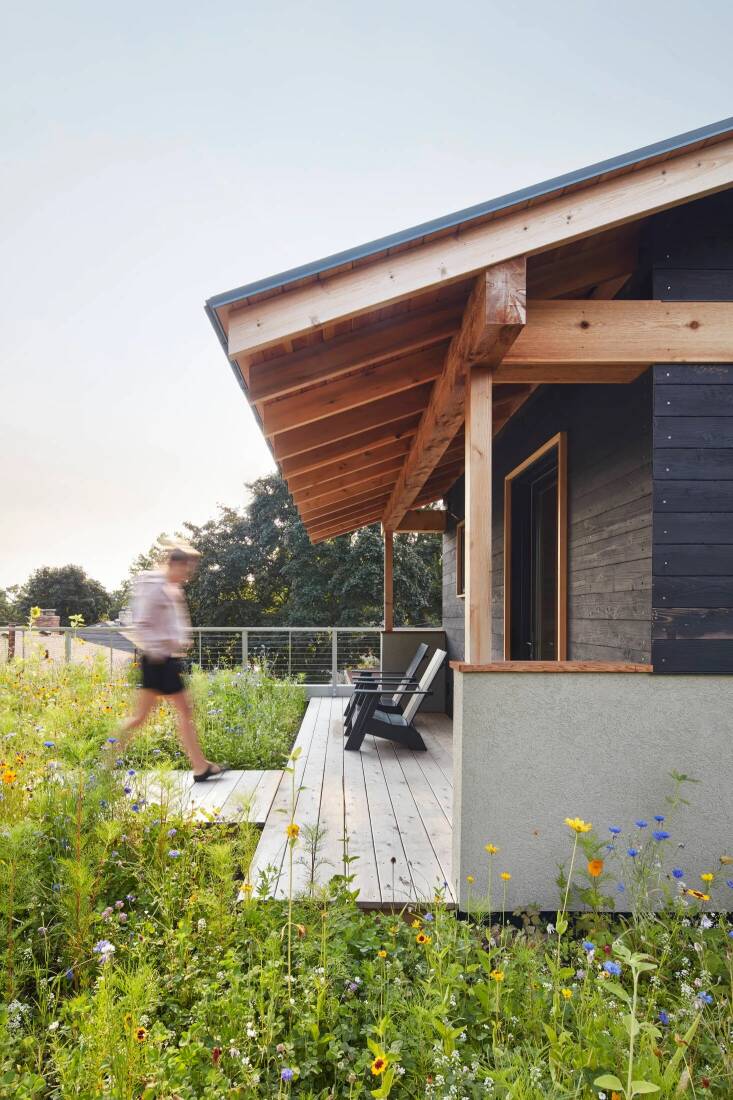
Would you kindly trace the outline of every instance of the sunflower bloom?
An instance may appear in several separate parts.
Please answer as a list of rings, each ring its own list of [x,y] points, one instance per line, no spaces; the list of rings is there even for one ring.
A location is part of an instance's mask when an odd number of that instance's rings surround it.
[[[604,861],[601,859],[593,859],[588,862],[587,867],[588,873],[591,877],[596,878],[600,876],[603,872],[604,866]]]
[[[580,818],[567,818],[563,821],[571,830],[578,834],[589,832],[592,828],[592,824],[584,821]]]
[[[290,822],[286,827],[286,833],[289,840],[294,840],[298,838],[300,830],[300,826],[294,822]]]
[[[384,1073],[388,1065],[388,1061],[386,1057],[382,1056],[378,1056],[372,1061],[370,1069],[373,1076],[379,1076]]]
[[[417,934],[416,938],[416,942],[421,945],[427,944],[431,942],[431,937],[421,931]]]

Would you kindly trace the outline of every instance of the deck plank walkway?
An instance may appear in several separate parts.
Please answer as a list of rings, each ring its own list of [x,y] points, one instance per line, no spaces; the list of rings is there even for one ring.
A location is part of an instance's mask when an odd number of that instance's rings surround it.
[[[229,770],[220,778],[194,785],[191,771],[152,772],[139,774],[136,779],[136,794],[138,798],[144,798],[150,803],[166,804],[175,812],[191,817],[195,823],[248,821],[263,826],[269,813],[283,774],[280,770],[264,771]]]
[[[349,863],[345,871],[355,877],[352,887],[359,890],[358,903],[365,908],[430,901],[439,888],[450,904],[454,896],[451,874],[452,796],[452,732],[450,718],[429,713],[416,720],[428,747],[428,753],[418,753],[368,735],[359,753],[344,751],[343,722],[344,699],[323,697],[310,700],[296,743],[302,752],[295,766],[295,820],[302,830],[294,851],[293,886],[295,893],[306,891],[312,876],[307,834],[315,828],[322,830],[314,879],[323,884],[334,874],[344,872],[344,837],[348,838]],[[249,875],[256,886],[261,872],[267,873],[271,897],[287,897],[289,874],[285,829],[292,811],[292,776],[284,773],[273,798]]]

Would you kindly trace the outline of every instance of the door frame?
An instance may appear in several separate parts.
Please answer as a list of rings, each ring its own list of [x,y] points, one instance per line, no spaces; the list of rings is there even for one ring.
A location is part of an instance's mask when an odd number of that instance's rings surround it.
[[[511,602],[511,517],[512,484],[515,479],[551,450],[557,448],[557,578],[556,651],[558,661],[567,660],[567,562],[568,558],[567,543],[567,433],[561,430],[545,442],[505,476],[504,483],[503,549],[504,569],[504,621],[503,644],[504,660],[510,660]]]

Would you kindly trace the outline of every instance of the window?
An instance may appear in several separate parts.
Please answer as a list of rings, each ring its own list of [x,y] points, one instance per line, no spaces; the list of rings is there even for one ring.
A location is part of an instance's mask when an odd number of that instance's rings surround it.
[[[506,660],[564,660],[567,656],[567,489],[566,434],[562,432],[554,436],[506,476],[504,496],[504,655]]]
[[[459,598],[465,596],[465,522],[461,521],[457,523],[456,532],[456,594]]]

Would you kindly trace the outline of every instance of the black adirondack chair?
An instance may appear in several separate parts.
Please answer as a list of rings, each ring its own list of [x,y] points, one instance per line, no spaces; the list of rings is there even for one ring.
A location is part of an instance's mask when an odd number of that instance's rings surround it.
[[[383,738],[417,751],[426,751],[426,746],[414,723],[414,719],[426,695],[432,694],[430,686],[446,656],[446,651],[436,650],[427,666],[418,686],[409,686],[401,690],[401,695],[409,700],[402,711],[384,710],[380,701],[384,693],[384,687],[376,685],[361,688],[361,701],[351,723],[345,747],[348,751],[359,751],[365,736],[369,734]]]

